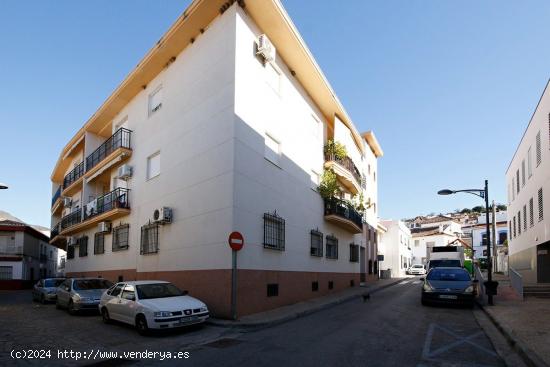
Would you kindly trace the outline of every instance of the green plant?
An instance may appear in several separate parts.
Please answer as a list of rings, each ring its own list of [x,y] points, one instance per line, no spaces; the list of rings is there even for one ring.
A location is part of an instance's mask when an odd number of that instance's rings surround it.
[[[328,140],[324,147],[324,153],[327,155],[332,155],[337,159],[344,159],[347,155],[347,151],[345,146],[339,142],[338,142],[331,139],[329,140]]]
[[[329,199],[335,197],[339,190],[339,186],[336,174],[330,169],[325,169],[322,175],[320,184],[317,190],[324,199]]]
[[[353,196],[351,203],[355,210],[362,212],[366,209],[364,196],[362,192],[358,195]]]

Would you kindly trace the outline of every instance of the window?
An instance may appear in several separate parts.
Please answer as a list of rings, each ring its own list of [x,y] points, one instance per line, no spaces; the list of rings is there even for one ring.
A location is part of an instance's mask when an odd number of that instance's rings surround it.
[[[538,220],[539,222],[543,220],[543,191],[541,187],[538,191]]]
[[[121,298],[129,300],[135,300],[135,290],[134,286],[128,285],[124,288],[124,289],[122,293]]]
[[[349,261],[352,262],[359,262],[359,245],[352,243],[350,245],[350,256]]]
[[[532,227],[534,224],[534,202],[533,198],[530,198],[529,201],[529,225]]]
[[[507,232],[505,231],[500,231],[498,234],[498,243],[499,245],[503,245],[507,239]]]
[[[147,180],[151,179],[159,175],[160,173],[160,152],[157,152],[147,158]]]
[[[522,166],[521,164],[522,173],[521,171],[522,175],[522,186],[525,186],[526,177],[526,173],[525,160],[522,160]]]
[[[103,254],[104,252],[104,242],[105,234],[103,233],[95,233],[94,238],[94,254]]]
[[[274,249],[277,250],[284,251],[285,247],[285,220],[277,215],[276,212],[274,214],[266,213],[264,215],[264,240],[263,242],[264,248]]]
[[[516,238],[516,218],[514,215],[513,220],[513,237]]]
[[[267,284],[267,297],[271,297],[278,296],[278,284]]]
[[[124,224],[114,228],[112,238],[112,252],[128,249],[129,245],[129,224]]]
[[[334,282],[332,281],[328,281],[328,289],[331,290],[334,288]]]
[[[122,289],[124,285],[125,284],[118,284],[112,288],[107,293],[111,296],[116,297],[120,294]]]
[[[541,163],[542,158],[541,153],[542,155],[541,148],[541,138],[540,131],[539,131],[536,136],[536,166],[538,167]]]
[[[527,165],[528,175],[529,179],[532,175],[532,149],[533,148],[529,147],[528,152],[528,158],[527,156],[528,161]]]
[[[320,232],[316,230],[311,230],[310,235],[311,233],[311,243],[310,252],[311,256],[323,257],[323,233]]]
[[[338,259],[338,239],[335,237],[331,235],[327,235],[326,238],[326,258],[331,259]]]
[[[520,191],[520,183],[519,168],[516,172],[516,178],[517,190],[518,195]]]
[[[312,284],[312,292],[317,292],[319,289],[319,285],[318,281],[313,281]]]
[[[527,229],[527,208],[525,204],[523,207],[523,225],[524,233]]]
[[[320,183],[320,175],[314,170],[312,170],[310,174],[311,189],[315,191],[317,191],[318,188]]]
[[[0,280],[9,280],[13,279],[13,267],[11,266],[0,266]]]
[[[148,105],[149,116],[150,116],[157,111],[162,107],[162,86],[159,86],[154,92],[149,95],[149,101],[148,99],[149,107]]]
[[[67,245],[67,259],[74,259],[74,247],[73,245],[69,245],[68,247]]]
[[[158,237],[159,223],[153,223],[141,227],[141,237],[140,250],[140,254],[150,254],[158,252]]]
[[[518,225],[517,229],[518,231],[518,235],[521,235],[522,231],[521,226],[521,215],[520,211],[518,211],[517,216],[517,225]]]
[[[266,133],[265,140],[265,158],[274,164],[278,166],[280,166],[280,155],[281,151],[280,146],[280,142],[271,136],[267,134]]]
[[[481,246],[486,246],[487,244],[487,233],[485,232],[484,231],[481,235]]]
[[[83,237],[79,237],[76,242],[76,245],[79,246],[79,257],[84,257],[88,255],[88,250],[87,252],[88,246],[88,237],[86,236],[81,236]]]

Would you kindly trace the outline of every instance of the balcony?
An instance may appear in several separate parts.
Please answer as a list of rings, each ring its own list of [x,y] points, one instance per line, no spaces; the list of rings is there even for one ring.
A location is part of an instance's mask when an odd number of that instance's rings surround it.
[[[85,172],[84,169],[84,161],[75,166],[64,178],[63,183],[63,193],[62,191],[63,196],[69,196],[76,192],[81,182],[81,179]]]
[[[124,128],[120,128],[109,138],[103,143],[93,152],[86,158],[86,178],[89,181],[100,174],[106,169],[111,167],[130,157],[132,152],[131,147],[131,131]]]
[[[346,202],[335,198],[324,200],[324,215],[325,219],[341,227],[354,234],[362,232],[362,215]]]
[[[354,194],[360,193],[361,189],[362,180],[361,175],[358,169],[353,162],[351,158],[347,156],[343,158],[336,157],[334,154],[325,154],[325,168],[331,169],[337,174],[344,185],[351,192]]]
[[[80,209],[78,209],[65,216],[61,219],[60,227],[61,231],[60,233],[64,232],[64,230],[75,225],[80,223],[81,222],[82,214]]]
[[[51,203],[52,208],[53,208],[57,201],[60,197],[61,193],[61,185],[56,191],[54,195],[52,197],[52,205]]]
[[[61,230],[61,235],[69,235],[91,227],[102,221],[108,220],[110,221],[123,216],[130,214],[129,189],[118,188],[93,200],[86,205],[82,210],[72,213],[62,219]],[[75,213],[75,218],[66,218],[73,215]],[[64,226],[64,222],[69,224],[68,226]]]

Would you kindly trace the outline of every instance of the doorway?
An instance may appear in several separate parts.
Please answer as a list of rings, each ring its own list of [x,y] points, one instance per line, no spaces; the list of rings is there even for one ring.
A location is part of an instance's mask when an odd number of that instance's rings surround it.
[[[537,246],[537,283],[550,283],[550,241],[545,243]]]

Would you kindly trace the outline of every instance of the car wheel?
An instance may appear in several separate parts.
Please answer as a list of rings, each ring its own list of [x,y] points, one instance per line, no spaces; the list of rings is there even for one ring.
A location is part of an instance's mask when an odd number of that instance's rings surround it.
[[[147,335],[149,334],[149,330],[146,319],[143,315],[138,315],[136,318],[135,327],[136,325],[137,332],[141,335]]]
[[[102,319],[104,323],[109,324],[111,323],[111,321],[109,313],[106,307],[103,307],[101,311]]]
[[[68,306],[68,313],[72,315],[75,315],[77,310],[74,308],[74,304],[72,300],[70,300]]]

